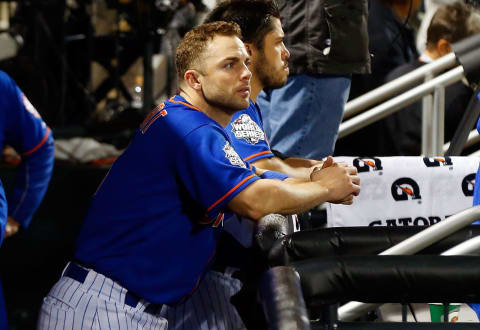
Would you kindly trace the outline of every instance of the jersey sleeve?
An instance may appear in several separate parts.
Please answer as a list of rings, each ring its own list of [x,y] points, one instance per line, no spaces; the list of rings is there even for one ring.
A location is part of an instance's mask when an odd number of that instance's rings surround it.
[[[7,219],[7,204],[6,200],[3,186],[0,180],[0,247],[3,240]]]
[[[274,156],[270,149],[268,141],[264,131],[262,118],[257,108],[252,103],[248,109],[236,113],[231,121],[226,128],[227,133],[231,138],[235,148],[244,161],[252,163],[263,158],[269,158]]]
[[[260,177],[263,179],[275,179],[283,181],[289,177],[288,175],[278,172],[268,170],[270,171],[265,171]]]
[[[7,195],[8,205],[8,214],[24,226],[28,225],[34,213],[38,207],[46,191],[52,173],[54,160],[54,144],[51,131],[26,97],[11,78],[1,75],[5,94],[3,105],[6,111],[5,143],[13,147],[22,156],[22,162],[17,170],[16,175],[15,185],[11,193]]]
[[[179,175],[191,195],[207,213],[209,219],[218,219],[223,213],[227,211],[226,206],[237,194],[259,178],[255,173],[250,170],[235,150],[221,128],[210,125],[203,125],[187,135],[182,146],[177,152],[177,162]]]

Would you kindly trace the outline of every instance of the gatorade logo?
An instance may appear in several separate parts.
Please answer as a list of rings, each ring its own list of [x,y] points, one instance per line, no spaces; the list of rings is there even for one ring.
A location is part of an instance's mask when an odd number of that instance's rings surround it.
[[[464,194],[466,197],[473,196],[475,183],[475,173],[472,173],[468,175],[462,180],[462,190]]]
[[[364,172],[369,172],[370,170],[375,171],[379,171],[383,170],[382,164],[380,159],[376,158],[356,158],[353,160],[353,164],[357,169],[359,173]]]
[[[435,157],[431,158],[427,157],[424,157],[423,160],[426,166],[429,167],[451,166],[453,166],[453,163],[450,157]]]
[[[403,201],[411,199],[412,200],[417,200],[421,199],[419,186],[413,179],[404,177],[396,180],[391,187],[392,198],[393,197],[395,201]]]

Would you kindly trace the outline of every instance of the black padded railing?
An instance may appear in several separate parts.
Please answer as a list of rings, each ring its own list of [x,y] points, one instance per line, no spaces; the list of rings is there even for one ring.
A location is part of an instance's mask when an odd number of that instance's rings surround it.
[[[259,298],[262,304],[269,330],[289,330],[293,329],[304,330],[310,329],[310,321],[308,317],[307,312],[300,285],[300,279],[298,275],[292,268],[288,267],[280,266],[271,269],[265,272],[261,278],[259,289]]]
[[[377,303],[388,302],[402,303],[411,302],[419,303],[435,301],[441,302],[446,301],[476,302],[480,301],[480,271],[480,256],[426,256],[417,255],[413,256],[367,256],[325,257],[301,261],[289,265],[299,273],[304,297],[309,307],[333,304],[348,300],[352,300]]]
[[[269,262],[271,266],[286,265],[296,261],[325,256],[366,255],[373,255],[378,254],[426,228],[424,227],[336,227],[334,228],[327,228],[310,231],[302,231],[287,235],[274,243],[268,254]],[[437,255],[469,239],[480,235],[480,226],[473,225],[462,229],[446,238],[428,247],[420,252],[420,254],[426,254]]]

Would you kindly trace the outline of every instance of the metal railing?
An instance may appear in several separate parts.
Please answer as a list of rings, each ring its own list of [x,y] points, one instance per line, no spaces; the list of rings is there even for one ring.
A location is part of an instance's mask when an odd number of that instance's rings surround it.
[[[405,107],[418,101],[424,97],[433,93],[433,102],[427,98],[423,103],[424,113],[422,123],[422,154],[429,156],[439,155],[443,155],[444,137],[444,103],[445,87],[457,82],[464,78],[464,71],[462,66],[458,66],[430,80],[425,76],[432,71],[427,71],[422,67],[411,72],[358,98],[347,103],[346,109],[349,111],[348,116],[350,116],[361,111],[373,103],[383,100],[407,87],[417,83],[422,76],[426,80],[424,83],[405,92],[341,123],[338,138],[346,136],[379,120],[384,118]],[[451,57],[455,58],[454,54],[445,55],[448,61],[443,58],[429,64],[435,64],[438,66],[429,66],[430,70],[433,68],[445,68],[445,63],[451,64]],[[440,61],[441,66],[435,62]],[[355,102],[352,107],[351,102]]]
[[[339,128],[338,138],[342,138],[399,110],[423,98],[422,103],[422,154],[426,156],[443,155],[445,151],[444,138],[445,103],[445,87],[457,82],[464,78],[468,78],[471,86],[475,86],[480,79],[480,35],[474,35],[452,45],[453,52],[404,75],[357,98],[345,104],[344,119]],[[447,154],[459,153],[466,139],[465,129],[480,111],[480,106],[473,96],[454,137]],[[360,113],[362,111],[373,106],[370,110]],[[474,90],[478,93],[479,89],[475,87]],[[470,144],[475,137],[471,136]]]
[[[415,235],[384,251],[379,255],[411,255],[442,239],[479,219],[480,219],[480,206],[475,206],[450,217],[429,227]],[[351,321],[378,307],[380,304],[363,303],[354,301],[343,305],[338,309],[338,319],[344,321]],[[467,244],[465,241],[466,247],[475,251],[478,249],[478,239]],[[457,248],[456,253],[460,251],[465,251],[465,246]],[[447,251],[450,254],[456,251],[451,249]]]
[[[345,106],[344,119],[347,119],[351,117],[373,105],[383,101],[396,94],[403,91],[419,82],[423,81],[429,75],[438,73],[451,68],[457,64],[455,55],[451,53],[438,59],[400,77],[377,88],[348,102]]]
[[[480,142],[480,136],[477,130],[475,129],[471,131],[470,132],[467,139],[467,140],[465,144],[465,148],[469,147],[479,142]],[[448,142],[444,144],[443,149],[443,153],[444,153],[448,150],[450,146],[450,142]]]

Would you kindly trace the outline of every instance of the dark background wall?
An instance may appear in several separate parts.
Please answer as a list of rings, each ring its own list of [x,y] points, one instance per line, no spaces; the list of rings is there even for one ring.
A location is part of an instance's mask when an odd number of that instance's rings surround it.
[[[5,240],[0,250],[0,275],[6,301],[10,330],[30,330],[35,328],[38,313],[43,298],[58,279],[66,263],[72,255],[76,237],[79,231],[83,219],[87,212],[90,199],[99,184],[109,169],[86,166],[76,166],[57,163],[46,195],[28,229],[18,233],[14,236]],[[13,185],[15,168],[10,167],[0,167],[0,178],[4,184],[6,190]]]

